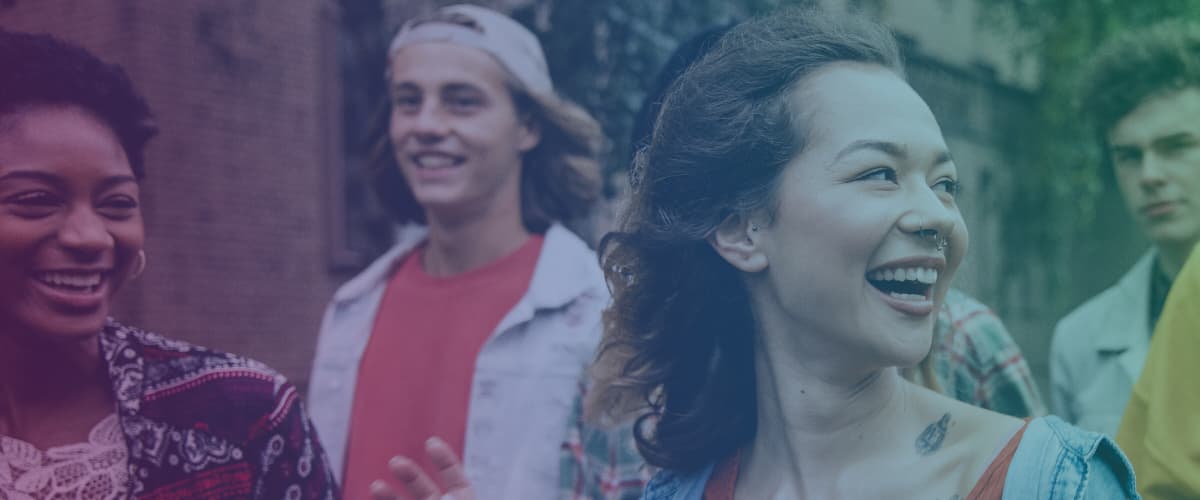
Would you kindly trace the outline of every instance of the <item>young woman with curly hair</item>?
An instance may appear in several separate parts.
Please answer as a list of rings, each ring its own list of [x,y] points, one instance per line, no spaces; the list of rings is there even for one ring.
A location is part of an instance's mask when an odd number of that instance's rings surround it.
[[[936,314],[967,248],[967,232],[957,205],[957,170],[932,112],[905,81],[896,45],[887,30],[861,19],[832,16],[813,10],[788,10],[738,25],[681,76],[665,99],[652,138],[636,160],[632,199],[617,230],[601,244],[602,263],[615,298],[605,317],[605,334],[588,411],[618,418],[641,412],[637,446],[650,464],[663,469],[645,490],[647,499],[754,498],[1114,498],[1134,495],[1128,463],[1110,439],[1074,428],[1052,416],[1024,421],[967,405],[902,379],[898,368],[916,365],[929,351]]]

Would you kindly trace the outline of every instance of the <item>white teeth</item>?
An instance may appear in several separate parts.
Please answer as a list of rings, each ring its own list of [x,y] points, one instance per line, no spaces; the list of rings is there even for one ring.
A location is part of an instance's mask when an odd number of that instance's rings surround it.
[[[101,282],[103,278],[103,273],[77,273],[50,272],[46,273],[41,273],[38,277],[38,279],[48,284],[56,286],[66,286],[80,288],[85,288],[98,286]]]
[[[895,269],[887,269],[874,271],[870,274],[869,278],[876,281],[915,281],[929,285],[936,283],[939,274],[937,270],[932,268],[899,268]]]
[[[890,296],[905,300],[927,300],[923,295],[909,294],[893,292],[889,292]]]
[[[457,161],[453,158],[445,155],[435,154],[425,154],[423,155],[418,155],[414,157],[415,162],[422,168],[443,168],[453,166]]]

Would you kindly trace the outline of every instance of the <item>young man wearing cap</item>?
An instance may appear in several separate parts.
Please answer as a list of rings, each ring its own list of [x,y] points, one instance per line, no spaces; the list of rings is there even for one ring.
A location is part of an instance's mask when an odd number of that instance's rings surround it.
[[[348,498],[366,498],[376,480],[393,477],[388,462],[396,455],[412,458],[406,465],[435,477],[444,464],[428,459],[427,439],[438,457],[462,457],[462,478],[488,498],[555,498],[559,480],[558,453],[583,369],[591,360],[599,338],[600,314],[609,297],[595,256],[583,241],[558,223],[586,216],[601,190],[596,155],[602,140],[599,126],[586,112],[555,95],[540,45],[534,35],[510,18],[481,7],[457,5],[405,24],[390,45],[387,74],[391,117],[372,183],[402,227],[396,246],[336,292],[322,323],[309,395],[313,419]]]
[[[1172,22],[1129,34],[1107,43],[1097,53],[1084,77],[1083,104],[1104,146],[1124,200],[1154,246],[1116,284],[1076,309],[1057,324],[1051,348],[1052,410],[1079,427],[1114,435],[1146,356],[1152,331],[1163,308],[1167,292],[1191,249],[1200,239],[1200,114],[1200,25]]]

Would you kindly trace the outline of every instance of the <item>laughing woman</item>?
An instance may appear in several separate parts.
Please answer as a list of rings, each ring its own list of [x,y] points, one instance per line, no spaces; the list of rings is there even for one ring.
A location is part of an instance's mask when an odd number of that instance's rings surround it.
[[[144,171],[143,148],[155,132],[147,106],[120,68],[101,62],[90,53],[47,36],[0,32],[0,498],[20,500],[50,498],[332,498],[336,493],[324,456],[291,383],[257,362],[184,344],[120,324],[108,317],[112,296],[145,266],[139,190]]]
[[[865,21],[797,9],[737,26],[677,81],[665,101],[656,130],[635,164],[633,197],[617,231],[602,243],[603,264],[614,292],[589,410],[617,416],[651,405],[639,423],[638,444],[647,461],[663,470],[646,489],[646,499],[887,498],[1124,498],[1134,496],[1132,472],[1120,451],[1106,437],[1078,430],[1053,417],[1024,421],[966,405],[902,379],[897,368],[915,365],[928,352],[937,311],[967,248],[967,232],[957,206],[957,171],[932,112],[905,81],[894,41],[886,30]]]

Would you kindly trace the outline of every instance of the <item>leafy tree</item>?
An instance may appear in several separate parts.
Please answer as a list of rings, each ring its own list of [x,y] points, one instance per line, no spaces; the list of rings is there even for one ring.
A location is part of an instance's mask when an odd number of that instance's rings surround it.
[[[1087,241],[1086,234],[1104,230],[1097,219],[1098,203],[1105,191],[1113,187],[1111,172],[1103,162],[1098,138],[1092,136],[1084,122],[1078,100],[1079,77],[1082,66],[1096,47],[1119,33],[1175,18],[1200,19],[1200,2],[1193,0],[978,0],[982,6],[980,24],[1011,36],[1020,44],[1015,57],[1032,60],[1039,73],[1040,87],[1036,92],[1035,116],[1022,140],[1030,162],[1015,166],[1012,205],[1006,226],[1007,237],[1023,243],[1013,247],[1010,257],[1019,261],[1033,257],[1022,252],[1038,252],[1048,248],[1064,248],[1070,253],[1071,241]]]
[[[544,46],[551,72],[560,91],[585,107],[602,123],[611,145],[607,166],[610,172],[624,169],[630,153],[629,139],[634,118],[647,91],[670,54],[681,42],[706,29],[763,13],[782,6],[812,4],[814,0],[743,0],[736,2],[721,0],[668,0],[656,1],[634,0],[534,0],[513,13],[514,17],[536,32]],[[878,5],[881,0],[860,0],[852,4],[869,7]]]

